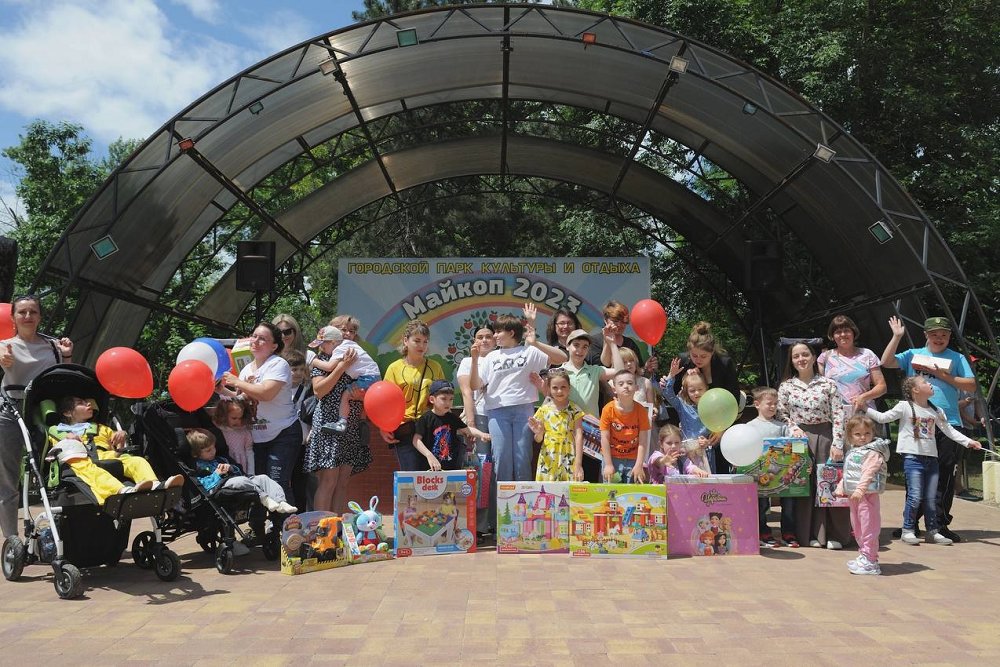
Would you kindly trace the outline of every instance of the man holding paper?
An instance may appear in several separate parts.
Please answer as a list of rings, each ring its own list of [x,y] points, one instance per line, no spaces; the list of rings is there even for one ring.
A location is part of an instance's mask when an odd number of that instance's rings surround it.
[[[935,390],[930,402],[944,411],[950,424],[961,430],[962,423],[959,405],[960,391],[976,392],[976,380],[969,363],[965,356],[949,348],[952,328],[948,318],[938,316],[926,319],[924,326],[926,341],[924,347],[897,353],[897,348],[905,332],[905,326],[899,318],[891,317],[888,322],[893,335],[880,358],[884,368],[900,368],[907,376],[924,375]],[[957,543],[962,539],[948,527],[951,519],[950,511],[954,496],[954,485],[960,447],[938,430],[935,434],[940,472],[937,499],[938,522],[940,533]]]

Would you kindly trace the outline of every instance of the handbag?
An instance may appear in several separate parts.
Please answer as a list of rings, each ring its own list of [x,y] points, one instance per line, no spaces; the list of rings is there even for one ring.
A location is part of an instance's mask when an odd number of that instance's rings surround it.
[[[842,479],[844,470],[842,463],[836,463],[830,461],[817,465],[816,482],[815,506],[823,508],[850,507],[849,497],[833,495],[835,490]]]

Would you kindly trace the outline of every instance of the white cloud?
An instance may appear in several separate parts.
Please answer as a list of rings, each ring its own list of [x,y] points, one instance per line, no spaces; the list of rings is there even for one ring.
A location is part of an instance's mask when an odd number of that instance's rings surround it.
[[[314,24],[295,12],[286,10],[276,10],[268,14],[266,21],[256,24],[239,26],[238,30],[247,37],[253,45],[261,50],[261,57],[282,51],[305,40],[316,36]]]
[[[203,21],[214,24],[219,22],[221,18],[221,8],[217,0],[172,0],[173,3],[183,6],[189,10],[193,16]]]
[[[22,116],[78,121],[98,140],[109,141],[119,137],[144,138],[203,93],[241,69],[246,55],[234,46],[174,29],[152,0],[116,0],[100,3],[83,0],[61,1],[26,10],[17,26],[0,28],[0,105]]]

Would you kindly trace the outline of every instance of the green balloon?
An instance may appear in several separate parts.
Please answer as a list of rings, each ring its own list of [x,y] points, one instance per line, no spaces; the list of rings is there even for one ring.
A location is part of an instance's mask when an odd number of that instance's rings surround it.
[[[738,404],[734,396],[727,390],[723,388],[714,388],[708,390],[701,398],[698,404],[698,414],[703,424],[711,431],[715,433],[722,432],[734,423],[738,414]]]

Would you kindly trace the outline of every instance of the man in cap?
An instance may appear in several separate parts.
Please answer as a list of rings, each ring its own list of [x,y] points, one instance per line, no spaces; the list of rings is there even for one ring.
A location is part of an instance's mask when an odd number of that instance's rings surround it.
[[[893,335],[880,358],[884,368],[900,368],[907,376],[924,375],[935,391],[930,401],[937,407],[943,410],[950,424],[958,429],[962,429],[962,423],[959,402],[961,391],[976,392],[976,380],[967,358],[958,352],[949,348],[952,329],[950,321],[945,317],[938,316],[926,318],[924,325],[925,346],[896,353],[899,343],[906,331],[902,320],[894,316],[888,320]],[[937,506],[939,533],[956,542],[962,541],[960,536],[949,529],[951,518],[950,510],[954,499],[955,478],[960,446],[943,434],[940,430],[936,430],[935,435],[938,452],[939,475]]]

